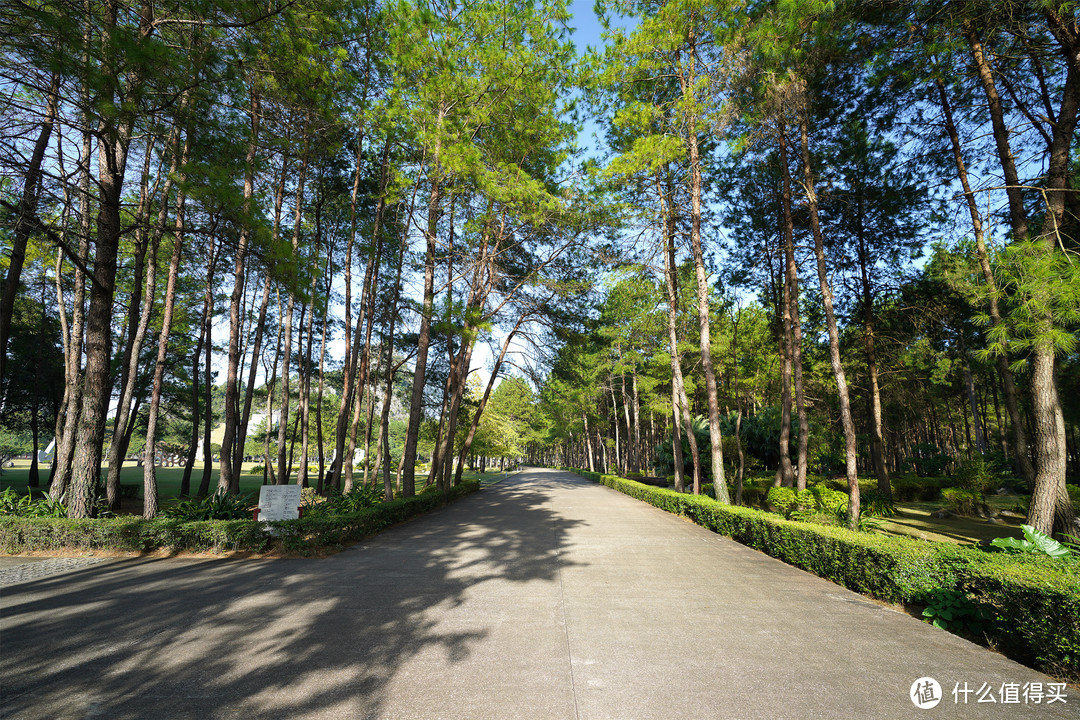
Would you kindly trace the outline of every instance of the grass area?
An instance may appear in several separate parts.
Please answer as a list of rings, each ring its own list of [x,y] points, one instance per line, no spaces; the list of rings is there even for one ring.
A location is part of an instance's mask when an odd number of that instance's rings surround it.
[[[183,473],[183,467],[159,467],[156,472],[159,497],[163,499],[178,497]],[[4,468],[0,480],[0,490],[10,487],[24,494],[27,490],[29,460],[14,460],[14,468]],[[240,479],[241,493],[257,493],[262,483],[262,473],[255,474],[251,473],[251,468],[255,467],[256,463],[244,463]],[[143,481],[143,467],[139,467],[134,461],[127,461],[122,467],[120,473],[120,481],[122,485],[137,485],[140,489],[140,498]],[[200,463],[193,471],[191,481],[193,491],[197,489],[202,477],[202,467]],[[210,486],[211,492],[216,488],[220,470],[216,466],[212,471]],[[41,468],[40,475],[43,484],[48,479],[48,466]]]
[[[178,497],[183,473],[183,467],[159,467],[156,473],[159,499],[164,502]],[[0,478],[0,490],[10,487],[21,493],[27,492],[28,475],[30,460],[15,460],[13,468],[4,468]],[[249,493],[257,496],[263,479],[262,472],[253,473],[252,470],[258,463],[244,463],[240,479],[240,490],[243,495]],[[481,487],[492,485],[506,478],[512,471],[490,470],[484,473],[468,471],[463,472],[463,481],[479,481]],[[120,481],[122,485],[135,485],[139,487],[139,497],[142,498],[143,468],[136,465],[135,461],[129,461],[121,468]],[[202,467],[200,463],[193,471],[191,481],[193,491],[197,490],[202,477]],[[212,472],[210,487],[211,493],[216,488],[220,470],[216,466]],[[48,478],[48,467],[43,467],[40,474],[43,482]],[[417,480],[422,483],[422,478],[418,468]]]
[[[896,503],[897,516],[877,519],[880,531],[886,534],[912,537],[925,540],[963,544],[975,543],[1000,537],[1024,537],[1019,525],[1025,522],[1023,514],[1013,512],[1020,501],[1019,496],[985,496],[986,504],[997,513],[999,522],[991,522],[983,518],[952,516],[944,518],[933,517],[932,513],[947,508],[948,504],[944,501],[933,501]]]

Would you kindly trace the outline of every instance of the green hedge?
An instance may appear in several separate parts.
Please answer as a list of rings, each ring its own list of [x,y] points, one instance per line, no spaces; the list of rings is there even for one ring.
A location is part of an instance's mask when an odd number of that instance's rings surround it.
[[[923,604],[938,589],[961,590],[974,602],[992,610],[996,619],[986,633],[986,640],[1011,657],[1062,677],[1080,678],[1080,563],[1033,556],[1007,555],[941,543],[851,531],[844,528],[788,521],[778,515],[744,507],[723,505],[708,496],[684,494],[598,473],[576,470],[578,474],[672,513],[687,517],[699,525],[851,589],[891,603]]]
[[[204,521],[188,522],[165,518],[146,519],[131,517],[94,519],[30,518],[3,516],[0,520],[0,551],[11,553],[33,550],[73,549],[142,552],[164,549],[175,551],[237,551],[260,552],[270,548],[273,543],[263,524],[252,520]],[[432,510],[479,489],[479,482],[469,480],[453,488],[449,495],[431,492],[388,502],[350,514],[304,518],[273,523],[278,529],[277,539],[283,548],[290,551],[335,547],[370,536],[392,525]]]

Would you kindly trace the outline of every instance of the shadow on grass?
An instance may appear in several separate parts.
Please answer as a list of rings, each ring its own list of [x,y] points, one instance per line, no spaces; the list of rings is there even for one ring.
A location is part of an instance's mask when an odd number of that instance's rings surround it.
[[[325,560],[127,560],[7,587],[2,590],[0,676],[3,682],[0,716],[13,718],[66,717],[144,718],[156,715],[171,717],[379,717],[398,672],[408,662],[442,673],[471,658],[478,644],[504,623],[519,621],[528,611],[508,604],[484,605],[486,612],[451,611],[466,604],[477,587],[486,583],[558,583],[560,538],[573,526],[546,510],[548,488],[581,481],[529,471],[423,518],[411,521]],[[473,658],[496,664],[496,658]]]

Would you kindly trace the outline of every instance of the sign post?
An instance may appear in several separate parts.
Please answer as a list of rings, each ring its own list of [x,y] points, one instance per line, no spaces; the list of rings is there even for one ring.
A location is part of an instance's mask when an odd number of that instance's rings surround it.
[[[291,519],[298,519],[300,515],[299,507],[302,489],[300,485],[262,485],[260,491],[257,520],[267,523]],[[273,527],[270,534],[275,534]]]

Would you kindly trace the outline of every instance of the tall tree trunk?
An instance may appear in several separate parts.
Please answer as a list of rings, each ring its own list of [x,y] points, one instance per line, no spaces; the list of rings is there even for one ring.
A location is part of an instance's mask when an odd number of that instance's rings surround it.
[[[634,444],[635,449],[634,454],[634,459],[631,468],[634,471],[641,471],[642,467],[646,466],[647,458],[642,458],[642,448],[640,413],[640,402],[638,390],[638,379],[636,369],[632,373],[632,394],[633,416]]]
[[[735,439],[738,457],[735,486],[736,492],[734,503],[738,505],[742,505],[743,493],[745,457],[741,437],[741,425],[743,412],[742,403],[739,387],[738,356],[738,330],[741,318],[741,308],[732,317],[733,332],[732,343],[733,378],[736,412]]]
[[[781,305],[780,312],[782,319],[781,358],[782,367],[781,374],[781,418],[779,436],[779,472],[774,486],[793,487],[794,477],[790,454],[790,438],[792,395],[792,357],[793,351],[791,309],[791,286],[785,272],[783,276]],[[787,233],[787,224],[790,220],[790,200],[785,205],[785,236]],[[786,161],[786,154],[781,154],[781,162]],[[790,199],[790,193],[786,194]]]
[[[238,418],[238,428],[232,464],[233,477],[229,477],[229,486],[239,492],[239,476],[241,472],[249,426],[256,379],[266,322],[272,281],[272,268],[268,265],[263,284],[262,296],[255,328],[248,379],[244,391],[243,405]],[[280,237],[282,211],[288,164],[287,156],[283,158],[275,196],[272,242],[276,243]]]
[[[204,361],[203,365],[204,377],[204,399],[203,452],[203,468],[199,486],[196,497],[202,498],[208,495],[212,478],[213,458],[211,443],[211,436],[214,414],[212,396],[213,387],[212,382],[212,364],[211,360],[213,347],[212,338],[213,302],[212,273],[208,273],[205,301],[209,310],[203,319],[206,341],[204,347]],[[221,253],[219,249],[215,257],[219,257]]]
[[[128,338],[123,354],[121,380],[121,393],[108,454],[106,484],[106,496],[109,509],[114,512],[120,511],[120,472],[128,445],[122,439],[127,433],[134,389],[136,384],[141,350],[152,313],[156,288],[157,255],[160,241],[168,215],[168,201],[179,158],[176,145],[179,129],[174,128],[172,141],[168,144],[173,155],[169,172],[162,192],[157,223],[153,228],[147,229],[149,209],[154,193],[148,188],[153,142],[147,143],[136,224],[141,228],[137,230],[135,268],[133,278],[136,283],[142,275],[142,267],[146,265],[145,287],[140,306],[139,294],[133,285],[128,322]],[[144,262],[149,253],[149,266]]]
[[[516,335],[524,323],[528,315],[523,313],[518,319],[514,326],[504,339],[485,388],[478,405],[475,410],[461,450],[458,454],[458,461],[453,484],[457,486],[461,481],[465,459],[469,453],[477,431],[479,423],[493,389],[495,380],[498,376],[512,340]]]
[[[211,341],[207,331],[207,322],[212,312],[213,277],[217,258],[216,247],[211,237],[207,267],[207,280],[204,290],[204,303],[200,319],[197,343],[192,358],[192,430],[189,451],[181,481],[179,497],[188,497],[190,493],[190,481],[197,455],[201,420],[199,375],[200,365],[200,357],[206,344]],[[212,410],[208,406],[204,409],[208,415]]]
[[[969,181],[958,132],[953,120],[951,106],[943,82],[939,79],[937,85],[945,122],[945,128],[953,149],[953,157],[964,192],[965,199],[972,221],[978,259],[990,298],[990,322],[992,330],[998,328],[1003,321],[998,298],[999,292],[992,270],[983,230],[981,216]],[[996,354],[995,360],[1011,428],[1014,458],[1018,471],[1030,487],[1034,486],[1035,470],[1031,460],[1028,437],[1020,413],[1017,391],[1006,351]]]
[[[312,350],[314,338],[314,322],[318,289],[318,273],[313,271],[310,289],[310,309],[308,315],[306,331],[307,340],[304,356],[301,364],[302,372],[300,380],[300,408],[302,427],[302,441],[301,458],[297,481],[302,487],[308,487],[308,465],[310,442],[310,406],[312,359]],[[315,241],[312,253],[313,258],[318,257],[321,250],[321,203],[317,202],[315,207],[316,223]]]
[[[588,464],[590,472],[596,472],[595,467],[595,456],[592,444],[591,436],[588,424],[586,411],[582,409],[582,417],[584,429],[584,436],[588,459]]]
[[[292,358],[293,320],[296,296],[295,289],[290,286],[286,303],[284,327],[284,348],[281,369],[281,400],[279,404],[280,422],[278,440],[278,464],[276,481],[278,485],[288,484],[290,478],[292,461],[291,452],[287,457],[286,445],[290,404],[290,385]],[[308,168],[308,155],[310,139],[308,133],[308,121],[305,119],[303,155],[297,181],[297,186],[294,203],[294,222],[291,244],[293,261],[299,263],[300,237],[302,228],[304,187]]]
[[[85,518],[93,515],[99,480],[106,415],[111,394],[110,369],[112,341],[111,325],[118,252],[122,229],[120,214],[129,143],[133,129],[134,99],[141,80],[129,74],[126,97],[119,97],[119,80],[107,66],[102,74],[105,86],[99,97],[99,103],[114,104],[117,113],[105,112],[101,114],[98,131],[99,193],[96,252],[94,262],[89,306],[86,317],[86,364],[84,370],[82,406],[77,428],[68,511],[70,517]],[[116,28],[118,3],[111,1],[106,6],[102,41],[107,47]],[[143,34],[149,32],[144,19]]]
[[[891,498],[891,484],[885,463],[884,450],[883,416],[879,381],[878,362],[875,341],[873,306],[873,296],[869,273],[870,260],[861,222],[859,223],[858,254],[862,293],[863,315],[863,338],[867,354],[867,362],[870,392],[871,427],[870,448],[871,460],[878,483],[878,492]]]
[[[794,485],[799,491],[806,488],[809,431],[804,394],[801,346],[802,342],[802,333],[799,309],[799,290],[798,273],[794,252],[794,226],[792,214],[792,194],[788,155],[783,151],[778,159],[783,165],[781,198],[783,219],[784,307],[784,331],[787,350],[785,365],[790,364],[789,379],[785,381],[785,398],[784,408],[787,419],[782,419],[781,462],[782,479],[785,485]],[[789,435],[791,396],[790,384],[792,374],[794,382],[794,399],[799,429],[796,473],[792,476],[788,439],[783,436]],[[777,134],[786,132],[786,127],[778,127]]]
[[[712,466],[712,478],[717,501],[728,505],[730,501],[724,476],[722,440],[719,421],[719,409],[715,374],[711,354],[710,321],[710,295],[705,270],[701,237],[702,203],[702,176],[698,142],[697,115],[692,110],[687,117],[687,141],[689,152],[691,207],[691,242],[697,285],[697,305],[702,366],[708,407]],[[680,73],[679,78],[684,96],[691,100],[691,106],[697,101],[693,97],[696,80],[696,38],[691,30],[688,77]]]
[[[841,420],[845,441],[845,465],[849,496],[848,509],[848,524],[851,529],[858,529],[860,510],[860,499],[857,472],[857,439],[851,412],[849,394],[845,373],[841,360],[838,328],[834,308],[832,291],[828,276],[823,239],[820,226],[817,197],[814,188],[813,169],[809,147],[809,134],[808,121],[804,113],[799,114],[801,151],[803,171],[803,183],[809,211],[811,230],[813,234],[818,276],[826,318],[832,369],[836,380]]]
[[[333,261],[333,244],[328,242],[327,257],[324,273],[325,279],[323,308],[321,323],[321,338],[318,370],[319,376],[316,405],[317,451],[319,460],[319,470],[317,482],[317,491],[320,495],[323,491],[326,469],[325,444],[323,421],[323,407],[325,380],[325,362],[327,341],[329,336],[329,319],[328,314],[334,276]]]
[[[143,517],[149,519],[156,516],[158,509],[155,452],[157,437],[157,425],[164,380],[164,373],[175,304],[177,282],[182,254],[184,234],[184,216],[185,196],[182,180],[177,199],[177,207],[173,251],[170,261],[161,331],[159,339],[158,350],[153,379],[145,445],[147,456],[144,464]],[[191,141],[190,133],[185,144],[182,162],[186,164]]]
[[[53,73],[46,110],[24,179],[23,191],[17,207],[9,258],[9,266],[0,299],[0,387],[3,387],[6,371],[7,346],[14,306],[23,266],[28,239],[35,222],[40,195],[41,168],[58,112],[60,80],[60,74]]]
[[[668,308],[667,315],[669,349],[673,389],[673,411],[681,413],[692,461],[693,472],[692,485],[694,494],[700,494],[701,478],[700,458],[689,401],[685,388],[677,337],[678,292],[677,281],[677,267],[675,261],[675,238],[677,230],[675,213],[674,190],[669,181],[667,196],[663,191],[659,175],[657,177],[657,187],[664,227],[665,284]],[[673,454],[677,451],[681,459],[682,454],[679,423],[676,416],[674,425]],[[677,480],[684,475],[682,464],[677,466]],[[677,488],[681,492],[685,491],[685,487]]]
[[[79,158],[79,236],[78,254],[79,262],[76,268],[73,286],[72,317],[69,329],[65,334],[65,402],[62,432],[58,433],[50,482],[50,495],[55,499],[64,498],[71,482],[76,430],[82,405],[83,388],[81,370],[84,349],[85,305],[85,292],[86,274],[83,270],[87,265],[91,228],[91,161],[94,137],[91,127],[91,113],[90,86],[84,77],[79,91],[82,114],[82,134]],[[84,27],[82,61],[88,68],[90,63],[91,30],[88,21]],[[58,270],[57,282],[58,312],[63,317],[67,317]],[[90,17],[90,1],[85,0],[86,18]],[[57,160],[62,164],[62,152]]]
[[[394,350],[396,322],[399,310],[402,272],[405,263],[411,219],[410,209],[410,222],[406,222],[402,231],[394,282],[393,301],[388,314],[388,327],[386,335],[388,357],[392,360]],[[391,459],[389,445],[389,419],[394,377],[397,366],[392,362],[388,362],[384,387],[384,399],[381,418],[382,434],[385,442],[384,455],[386,459],[384,467],[384,497],[388,500],[393,498],[393,484],[390,477],[391,467]],[[399,491],[401,490],[400,481],[402,470],[402,465],[399,461],[397,477]]]
[[[249,222],[245,222],[240,234],[234,262],[234,280],[229,309],[229,340],[224,404],[225,424],[220,453],[220,472],[218,482],[218,492],[231,492],[234,460],[234,443],[244,441],[235,437],[239,423],[238,411],[239,379],[241,358],[240,347],[240,338],[243,322],[241,308],[244,292],[247,250],[253,232]],[[243,192],[243,210],[245,218],[250,218],[254,201],[254,179],[261,118],[260,98],[253,79],[249,102],[250,133],[245,165],[245,172]]]
[[[439,163],[439,146],[437,145],[432,159],[427,222],[425,233],[426,246],[423,300],[418,337],[410,412],[402,464],[402,495],[409,498],[415,494],[415,466],[417,444],[422,413],[423,399],[434,293],[434,281],[436,238],[439,218],[441,213],[441,169]],[[436,126],[441,129],[446,110],[440,108]]]

